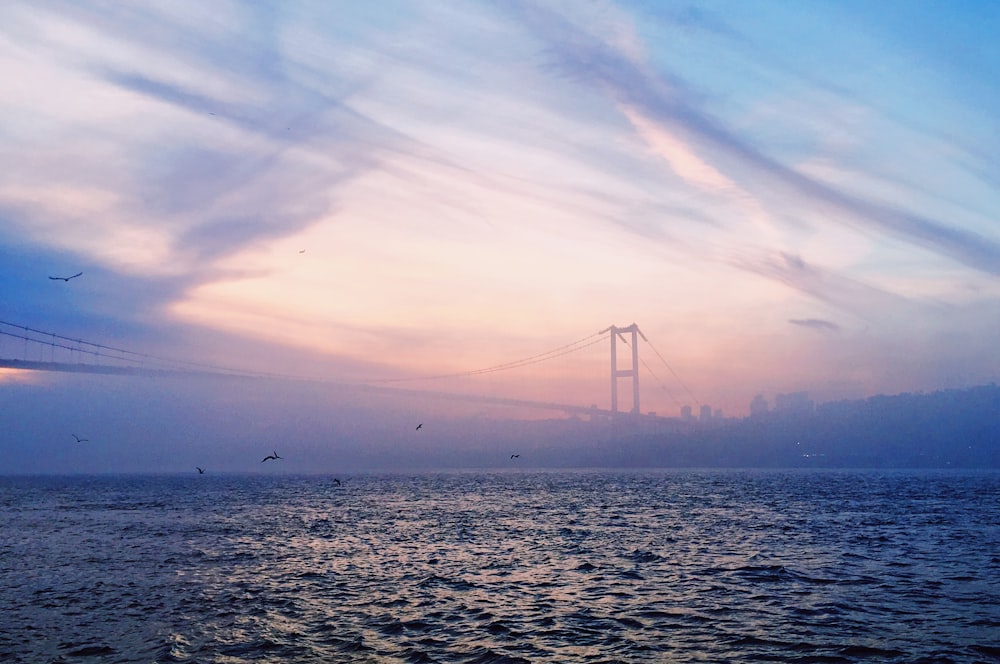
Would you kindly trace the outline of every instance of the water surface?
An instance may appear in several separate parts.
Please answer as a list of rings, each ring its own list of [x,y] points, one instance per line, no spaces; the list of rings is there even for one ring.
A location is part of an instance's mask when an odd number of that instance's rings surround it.
[[[344,476],[340,487],[327,477],[222,476],[214,475],[41,478],[0,478],[0,662],[609,662],[762,661],[776,662],[1000,662],[1000,474],[972,472],[587,471]]]

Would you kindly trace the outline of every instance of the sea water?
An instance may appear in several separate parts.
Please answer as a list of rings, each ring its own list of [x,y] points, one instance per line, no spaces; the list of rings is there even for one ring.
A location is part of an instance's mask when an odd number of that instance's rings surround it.
[[[253,475],[0,477],[0,662],[745,662],[1000,662],[1000,474],[993,472],[904,471],[675,471],[477,472],[340,476]]]

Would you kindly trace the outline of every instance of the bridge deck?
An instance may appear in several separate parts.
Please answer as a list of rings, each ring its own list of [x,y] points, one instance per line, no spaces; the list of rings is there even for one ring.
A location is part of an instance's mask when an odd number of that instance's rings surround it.
[[[229,373],[187,370],[170,370],[95,364],[35,361],[0,358],[0,367],[25,370],[107,375],[117,375],[141,377],[174,377],[223,378],[249,380],[268,379],[313,382],[363,391],[418,398],[428,398],[476,402],[515,407],[556,411],[574,414],[604,416],[617,415],[610,410],[566,404],[458,393],[378,386],[360,383],[345,383],[302,378],[270,376],[250,373]]]

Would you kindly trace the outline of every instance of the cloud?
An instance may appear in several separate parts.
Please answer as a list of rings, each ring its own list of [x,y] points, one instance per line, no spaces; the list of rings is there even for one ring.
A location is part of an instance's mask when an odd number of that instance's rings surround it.
[[[789,319],[788,322],[794,325],[821,331],[840,331],[841,327],[833,322],[821,319],[809,318],[811,319]]]
[[[863,282],[808,263],[798,255],[789,253],[778,253],[752,256],[746,255],[732,259],[732,264],[738,268],[780,282],[793,289],[848,313],[868,320],[883,319],[887,316],[915,310],[917,306],[905,298],[867,284]]]
[[[676,12],[670,19],[678,25],[689,29],[705,31],[736,40],[743,39],[742,35],[717,13],[695,5],[689,5]]]
[[[730,170],[729,179],[737,177],[748,187],[771,192],[772,197],[793,196],[801,202],[826,211],[829,220],[835,223],[848,223],[868,231],[886,234],[955,260],[968,267],[993,275],[1000,275],[1000,244],[994,239],[931,217],[881,203],[847,192],[808,176],[768,155],[738,135],[698,106],[678,78],[667,71],[652,72],[646,64],[635,61],[558,14],[532,5],[519,4],[521,18],[547,43],[546,53],[572,80],[600,89],[612,97],[623,108],[632,109],[647,120],[661,124],[667,134],[682,137],[701,151],[701,160],[711,157],[715,161],[710,172],[705,166],[694,170],[691,160],[684,161],[688,174],[699,181],[720,181],[713,173]],[[678,163],[675,150],[671,163]]]
[[[229,117],[235,117],[236,109],[232,108],[226,101],[213,98],[185,88],[178,84],[169,83],[138,73],[109,70],[103,74],[102,78],[108,82],[118,86],[194,112],[211,115],[222,114]]]
[[[650,122],[642,115],[626,107],[621,110],[655,152],[667,160],[674,171],[684,180],[696,186],[718,192],[731,190],[735,187],[732,181],[698,156],[694,150],[676,137]]]
[[[190,254],[194,262],[213,259],[237,253],[254,243],[293,234],[309,223],[315,221],[315,217],[306,217],[297,220],[290,215],[248,215],[225,218],[216,218],[198,225],[178,237],[175,246],[181,252]]]

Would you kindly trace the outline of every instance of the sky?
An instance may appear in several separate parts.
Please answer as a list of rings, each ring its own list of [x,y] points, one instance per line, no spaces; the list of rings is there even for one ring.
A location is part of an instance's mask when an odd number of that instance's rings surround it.
[[[639,324],[642,411],[675,416],[681,406],[707,404],[735,417],[747,414],[751,398],[806,390],[816,402],[985,384],[999,374],[996,334],[1000,320],[1000,178],[994,162],[1000,151],[1000,5],[993,2],[858,1],[644,2],[510,0],[506,2],[4,2],[0,12],[0,321],[161,357],[350,384],[371,384],[609,407],[609,342],[593,335],[613,325]],[[8,400],[55,394],[80,378],[0,369],[0,385]],[[506,371],[469,374],[569,346],[571,352]],[[87,388],[132,396],[146,388],[107,378]],[[10,336],[0,338],[0,358],[29,352]],[[444,418],[452,403],[428,407]]]

